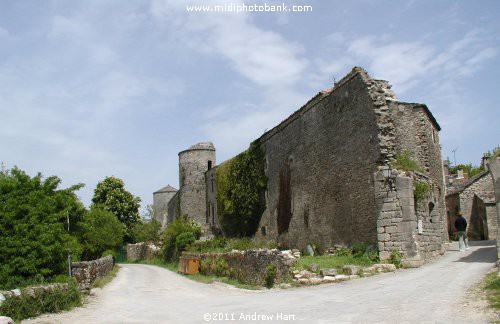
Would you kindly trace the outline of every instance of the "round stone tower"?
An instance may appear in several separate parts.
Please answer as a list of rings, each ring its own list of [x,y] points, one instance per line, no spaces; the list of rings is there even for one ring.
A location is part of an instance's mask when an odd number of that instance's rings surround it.
[[[215,166],[216,155],[214,145],[210,142],[204,142],[193,145],[190,148],[179,153],[179,182],[180,186],[179,193],[179,205],[181,215],[186,215],[201,225],[206,224],[207,214],[206,185],[205,172]]]

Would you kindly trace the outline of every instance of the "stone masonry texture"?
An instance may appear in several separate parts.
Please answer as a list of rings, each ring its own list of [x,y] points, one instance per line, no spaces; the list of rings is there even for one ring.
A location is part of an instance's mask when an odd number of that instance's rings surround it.
[[[209,167],[215,166],[215,149],[212,143],[199,143],[186,150],[179,153],[179,174],[180,188],[178,197],[180,210],[182,216],[186,215],[200,224],[206,224],[207,208],[206,193],[207,189],[206,185],[205,172],[209,170]]]
[[[114,262],[112,256],[107,256],[102,258],[90,261],[75,262],[71,264],[71,271],[72,275],[76,280],[80,289],[90,289],[95,280],[100,277],[104,277],[108,272],[112,270]]]

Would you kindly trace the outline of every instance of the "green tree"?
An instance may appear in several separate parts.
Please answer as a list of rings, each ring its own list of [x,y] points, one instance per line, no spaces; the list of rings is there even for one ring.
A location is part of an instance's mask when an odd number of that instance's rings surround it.
[[[155,219],[147,220],[142,220],[135,224],[132,230],[133,238],[135,242],[150,242],[155,244],[159,244],[160,238],[161,224]]]
[[[97,259],[102,256],[102,253],[107,250],[113,250],[120,246],[123,242],[125,227],[117,218],[114,214],[108,211],[94,207],[86,214],[81,224],[82,230],[81,238],[83,247],[83,258],[87,260]]]
[[[469,178],[474,176],[479,173],[485,171],[482,165],[478,167],[479,166],[473,166],[471,162],[467,164],[460,164],[451,168],[450,169],[450,173],[453,174],[457,174],[459,170],[463,170],[464,172],[468,174]]]
[[[0,289],[7,289],[30,282],[43,281],[67,272],[67,257],[69,250],[75,258],[79,256],[80,247],[75,237],[67,231],[67,217],[70,216],[70,231],[74,233],[76,229],[75,225],[81,218],[85,210],[75,193],[83,184],[76,185],[66,189],[57,189],[61,182],[59,177],[53,176],[44,179],[40,173],[32,178],[20,169],[15,167],[10,170],[3,169],[0,174]]]
[[[111,212],[126,226],[125,239],[126,242],[132,242],[133,240],[132,230],[134,225],[139,222],[140,218],[139,212],[140,202],[140,198],[133,195],[124,188],[124,183],[121,179],[111,176],[109,176],[97,184],[92,201],[92,207],[97,207]]]

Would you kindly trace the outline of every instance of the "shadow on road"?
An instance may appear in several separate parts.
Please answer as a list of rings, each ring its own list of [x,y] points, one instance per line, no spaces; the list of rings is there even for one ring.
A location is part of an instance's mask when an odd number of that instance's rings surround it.
[[[488,263],[492,263],[496,262],[497,252],[496,247],[489,245],[491,246],[488,246],[482,247],[459,259],[453,262],[475,262]],[[463,253],[465,252],[461,252],[459,253]]]

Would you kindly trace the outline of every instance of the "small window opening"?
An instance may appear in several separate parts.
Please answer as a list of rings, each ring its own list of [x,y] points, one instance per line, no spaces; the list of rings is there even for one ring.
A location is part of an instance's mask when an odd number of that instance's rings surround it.
[[[212,162],[210,159],[208,162],[208,169],[209,171],[212,167]]]
[[[267,227],[263,226],[261,228],[261,234],[264,236],[266,236],[266,228]]]

